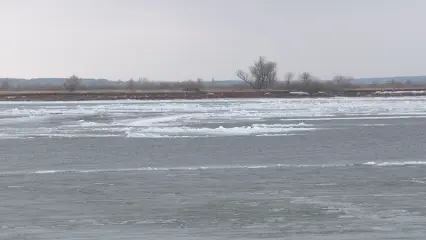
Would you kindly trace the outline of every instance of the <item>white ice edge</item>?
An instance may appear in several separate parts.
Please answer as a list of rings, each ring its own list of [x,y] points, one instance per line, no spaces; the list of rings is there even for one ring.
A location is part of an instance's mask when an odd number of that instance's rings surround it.
[[[274,169],[295,168],[344,168],[364,166],[379,167],[398,167],[407,166],[426,165],[426,161],[397,161],[393,162],[367,162],[359,164],[304,164],[296,165],[280,164],[258,165],[227,165],[195,166],[173,167],[150,167],[128,168],[95,169],[58,169],[34,170],[22,171],[0,172],[0,175],[11,175],[34,174],[52,174],[75,173],[91,173],[114,172],[127,172],[150,171],[197,171],[220,170],[243,169],[269,169],[276,168]]]

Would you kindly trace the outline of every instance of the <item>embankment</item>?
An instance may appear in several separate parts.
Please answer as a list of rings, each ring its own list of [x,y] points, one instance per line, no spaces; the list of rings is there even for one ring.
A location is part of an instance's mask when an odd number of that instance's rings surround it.
[[[311,98],[339,96],[343,97],[388,96],[413,96],[426,95],[426,90],[417,89],[413,90],[406,89],[402,90],[364,89],[353,89],[337,92],[322,92],[314,94],[310,94],[303,92],[292,92],[283,90],[259,91],[200,91],[196,92],[174,91],[116,91],[112,90],[98,91],[79,91],[75,92],[55,91],[0,91],[0,101],[76,101],[99,100],[121,100],[125,99],[146,100],[162,100],[187,99],[244,98]]]

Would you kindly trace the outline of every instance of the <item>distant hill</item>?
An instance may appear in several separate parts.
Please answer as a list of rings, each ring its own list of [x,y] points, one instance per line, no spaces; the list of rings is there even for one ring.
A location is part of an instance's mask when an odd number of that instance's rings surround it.
[[[405,83],[409,82],[412,84],[426,84],[426,76],[400,76],[396,77],[392,77],[370,78],[362,78],[354,79],[352,83],[362,85],[377,84],[382,84],[391,83],[392,81],[398,83]],[[213,82],[207,82],[208,85],[223,86],[234,85],[244,83],[242,80],[217,80]]]
[[[67,78],[37,78],[29,79],[7,78],[0,78],[0,88],[6,81],[9,88],[22,88],[27,89],[45,87],[62,87],[66,79]],[[357,85],[380,84],[390,83],[392,82],[399,83],[403,83],[420,84],[418,85],[426,84],[426,76],[400,76],[398,77],[367,78],[360,78],[353,80],[353,84]],[[87,78],[82,80],[82,85],[83,85],[89,88],[105,88],[124,87],[128,84],[125,82],[114,81],[106,79],[99,79]],[[232,80],[223,80],[205,81],[203,85],[210,87],[219,87],[235,85],[240,84],[244,84],[244,81],[236,79]],[[151,84],[159,84],[164,83],[164,81],[152,81]]]
[[[40,78],[28,79],[6,78],[0,78],[0,83],[7,82],[11,88],[32,88],[44,86],[58,87],[63,85],[67,78]],[[105,79],[82,79],[81,83],[85,86],[90,87],[98,87],[103,86],[101,87],[112,86],[117,86],[118,82],[116,81],[112,81]]]
[[[392,77],[372,78],[362,78],[356,79],[352,82],[355,84],[365,85],[370,84],[383,84],[393,82],[391,81],[398,83],[404,83],[409,82],[412,84],[426,84],[426,76],[401,76],[397,77]]]
[[[392,77],[370,78],[362,78],[354,79],[352,83],[362,85],[377,84],[382,84],[391,83],[392,81],[398,83],[405,83],[409,82],[412,84],[426,84],[426,76],[401,76],[397,77]],[[218,80],[207,84],[217,85],[215,86],[221,86],[234,85],[244,83],[242,80]]]
[[[7,81],[10,88],[34,88],[46,86],[47,87],[62,87],[67,78],[38,78],[28,79],[6,78],[0,78],[0,84]],[[114,87],[120,86],[124,86],[128,83],[115,81],[104,79],[82,79],[81,83],[85,86],[91,88],[104,87],[102,88],[109,87]],[[244,83],[243,81],[239,80],[218,80],[216,81],[206,81],[203,83],[207,86],[227,86],[239,84]],[[152,81],[151,84],[159,84],[164,83],[164,81]]]

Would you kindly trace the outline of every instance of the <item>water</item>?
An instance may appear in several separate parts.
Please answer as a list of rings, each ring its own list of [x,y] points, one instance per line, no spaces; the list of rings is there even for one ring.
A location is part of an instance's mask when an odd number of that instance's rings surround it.
[[[315,239],[424,239],[426,235],[426,163],[424,147],[426,132],[426,97],[400,98],[275,99],[178,101],[18,102],[0,102],[0,239]]]

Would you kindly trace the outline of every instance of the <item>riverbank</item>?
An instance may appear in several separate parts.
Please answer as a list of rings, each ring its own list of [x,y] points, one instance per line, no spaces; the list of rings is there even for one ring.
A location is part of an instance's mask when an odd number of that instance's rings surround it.
[[[113,90],[91,91],[79,91],[75,92],[55,91],[4,91],[0,92],[0,101],[78,101],[101,100],[121,100],[125,99],[142,100],[162,100],[185,99],[242,98],[307,98],[330,97],[340,96],[341,97],[362,97],[369,96],[373,97],[380,96],[426,96],[426,90],[420,89],[351,89],[338,92],[322,92],[311,94],[304,92],[281,90],[270,90],[254,91],[250,90],[244,91],[190,91],[133,91]]]

